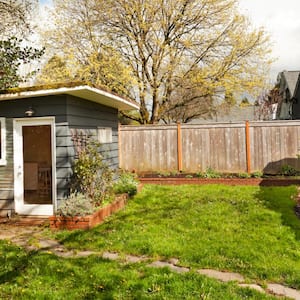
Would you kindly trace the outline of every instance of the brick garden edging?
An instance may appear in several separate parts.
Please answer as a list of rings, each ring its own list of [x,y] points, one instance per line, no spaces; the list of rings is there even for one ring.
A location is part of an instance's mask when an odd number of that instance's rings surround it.
[[[82,229],[89,229],[97,225],[102,223],[106,218],[115,212],[121,210],[126,205],[128,198],[128,194],[124,194],[117,196],[115,200],[111,203],[101,208],[91,215],[83,216],[72,217],[56,216],[49,216],[50,225],[50,229],[55,230],[65,229],[69,230]]]
[[[266,186],[283,186],[296,185],[300,185],[300,179],[282,178],[196,178],[174,177],[139,177],[139,181],[143,184],[157,184],[166,185],[164,184],[170,185],[191,184],[202,185],[209,184],[213,184],[238,185],[243,185]]]

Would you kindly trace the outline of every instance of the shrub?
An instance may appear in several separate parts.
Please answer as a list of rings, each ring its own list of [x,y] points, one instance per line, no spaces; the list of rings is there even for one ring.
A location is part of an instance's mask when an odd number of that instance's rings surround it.
[[[59,208],[58,208],[56,213],[57,215],[73,217],[76,216],[82,216],[90,214],[94,213],[93,212],[93,205],[91,199],[87,198],[84,194],[78,193],[71,193],[69,197],[65,200],[62,203]]]
[[[298,171],[293,167],[289,165],[283,165],[281,168],[281,173],[279,174],[286,176],[296,176],[298,173]]]
[[[93,142],[88,142],[87,146],[80,152],[77,159],[75,160],[74,169],[73,187],[74,191],[82,193],[88,198],[92,200],[95,206],[101,205],[104,201],[112,197],[113,175],[113,171],[107,164],[104,160],[102,156],[99,152],[100,144]]]
[[[138,182],[135,174],[125,172],[121,172],[118,179],[114,185],[113,184],[113,189],[115,193],[119,194],[126,193],[130,196],[132,196],[136,194],[137,192]]]

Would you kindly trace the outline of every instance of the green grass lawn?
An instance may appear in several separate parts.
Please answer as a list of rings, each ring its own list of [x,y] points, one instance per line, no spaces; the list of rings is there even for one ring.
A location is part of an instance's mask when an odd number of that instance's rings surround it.
[[[102,259],[96,256],[92,256],[85,258],[59,258],[51,254],[35,252],[27,253],[21,249],[0,240],[0,299],[46,299],[53,300],[70,299],[74,300],[79,299],[152,299],[229,299],[276,299],[275,297],[264,295],[251,289],[240,288],[234,283],[223,284],[217,281],[195,273],[177,274],[166,269],[156,269],[147,267],[143,264],[123,264]]]
[[[250,279],[258,282],[273,281],[286,284],[291,287],[300,288],[300,220],[295,216],[293,208],[295,204],[293,197],[296,193],[296,187],[267,187],[210,185],[204,186],[160,186],[146,185],[140,194],[130,201],[126,209],[115,215],[103,224],[90,231],[62,232],[55,236],[68,247],[79,249],[89,249],[99,251],[109,250],[128,254],[145,255],[155,258],[166,259],[173,257],[178,258],[182,265],[194,268],[212,268],[239,272]]]
[[[192,268],[191,273],[177,274],[165,268],[161,269],[149,268],[144,263],[132,264],[109,261],[96,256],[84,258],[59,258],[50,253],[42,253],[38,251],[28,252],[5,241],[0,241],[0,299],[229,299],[277,299],[249,289],[240,288],[234,283],[222,283],[195,273],[198,268],[212,268],[221,270],[236,271],[247,277],[249,281],[263,284],[271,281],[285,284],[300,289],[300,221],[292,211],[295,204],[293,197],[296,193],[296,187],[231,187],[218,185],[198,186],[158,186],[146,185],[140,194],[129,202],[126,208],[108,219],[105,223],[89,231],[80,231],[51,233],[44,232],[57,238],[67,247],[77,250],[88,249],[98,251],[115,251],[126,254],[146,255],[154,259],[178,258],[181,264]]]

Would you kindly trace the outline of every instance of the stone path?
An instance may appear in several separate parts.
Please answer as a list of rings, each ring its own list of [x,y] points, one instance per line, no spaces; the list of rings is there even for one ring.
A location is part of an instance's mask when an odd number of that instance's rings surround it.
[[[39,227],[21,227],[9,225],[4,225],[0,224],[0,239],[6,239],[28,250],[28,251],[37,250],[43,252],[50,252],[58,256],[63,257],[75,258],[78,257],[86,257],[90,255],[97,255],[109,260],[122,261],[129,263],[148,262],[147,267],[164,268],[166,267],[175,272],[180,273],[185,273],[190,271],[189,268],[181,266],[179,260],[175,258],[173,258],[168,261],[154,261],[149,257],[144,256],[122,255],[117,253],[109,252],[79,251],[81,252],[67,250],[64,246],[55,240],[47,239],[43,236],[41,236]],[[241,274],[229,272],[225,272],[209,269],[199,269],[196,273],[224,282],[235,281],[240,287],[254,289],[262,293],[270,294],[281,297],[282,296],[297,300],[300,300],[300,291],[275,283],[268,283],[265,289],[261,286],[255,283],[247,283],[243,276]]]

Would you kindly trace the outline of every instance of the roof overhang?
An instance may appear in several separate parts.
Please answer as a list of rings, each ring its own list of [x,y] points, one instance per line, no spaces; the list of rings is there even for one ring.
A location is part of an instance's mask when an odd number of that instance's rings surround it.
[[[120,110],[132,110],[139,109],[139,104],[133,101],[131,101],[106,91],[86,85],[71,87],[63,87],[52,89],[45,89],[30,91],[23,90],[23,91],[1,94],[0,95],[0,101],[21,99],[37,97],[49,96],[67,94],[94,102],[110,107]]]

